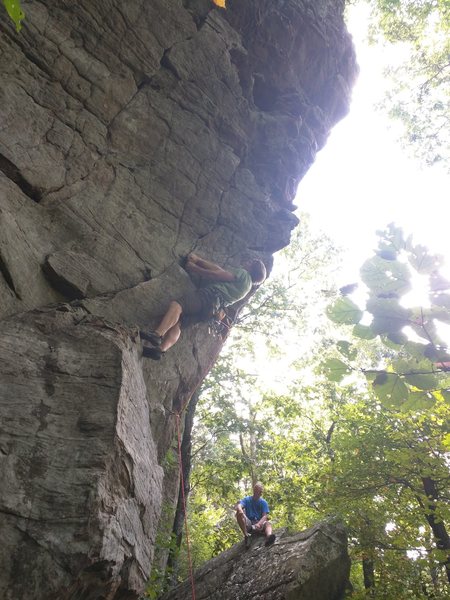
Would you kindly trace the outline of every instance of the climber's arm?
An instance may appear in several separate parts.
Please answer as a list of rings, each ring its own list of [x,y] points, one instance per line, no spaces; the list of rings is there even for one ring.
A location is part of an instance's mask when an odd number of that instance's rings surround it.
[[[268,519],[268,517],[267,513],[263,513],[263,514],[260,520],[256,523],[255,524],[255,529],[259,530]]]
[[[197,255],[196,254],[192,253],[188,255],[188,263],[195,264],[202,268],[213,270],[216,268],[221,268],[218,265],[210,261],[203,259]]]
[[[208,280],[226,282],[234,281],[235,275],[232,273],[223,269],[216,264],[191,254],[188,258],[186,265],[186,269],[190,272],[197,274]]]
[[[227,282],[234,281],[235,275],[221,268],[216,266],[216,269],[207,269],[200,267],[196,265],[191,266],[187,265],[187,269],[191,272],[199,275],[208,280],[213,281]]]

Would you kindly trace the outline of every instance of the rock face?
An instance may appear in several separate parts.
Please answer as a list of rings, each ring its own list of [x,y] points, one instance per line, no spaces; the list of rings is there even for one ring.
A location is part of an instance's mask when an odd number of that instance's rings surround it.
[[[0,445],[2,484],[0,491],[2,551],[2,569],[11,576],[2,582],[2,598],[86,598],[113,597],[119,586],[138,593],[147,574],[161,505],[163,471],[158,462],[140,356],[130,332],[118,326],[108,329],[89,319],[79,310],[62,307],[62,310],[30,313],[2,324],[2,387],[7,388],[2,409],[2,433]]]
[[[206,563],[194,573],[195,596],[202,600],[248,600],[255,598],[262,600],[339,600],[343,597],[350,570],[350,560],[347,553],[347,541],[345,532],[342,526],[328,523],[323,523],[290,537],[279,536],[273,547],[265,548],[263,541],[259,539],[246,551],[242,542]],[[192,581],[186,581],[163,596],[160,600],[190,600],[192,592]]]
[[[270,270],[273,252],[289,243],[290,233],[297,223],[292,202],[297,184],[325,142],[332,125],[346,113],[356,69],[351,41],[342,22],[343,0],[228,0],[226,11],[216,9],[210,0],[105,0],[36,0],[22,3],[27,16],[22,31],[17,35],[0,4],[0,532],[0,597],[7,599],[93,598],[133,599],[143,591],[153,560],[156,533],[162,508],[176,504],[177,476],[162,468],[174,444],[177,411],[183,408],[219,353],[223,339],[209,334],[207,324],[190,326],[162,364],[143,360],[136,328],[154,325],[170,300],[195,286],[181,266],[184,256],[193,250],[224,265],[236,265],[248,255],[263,259]]]

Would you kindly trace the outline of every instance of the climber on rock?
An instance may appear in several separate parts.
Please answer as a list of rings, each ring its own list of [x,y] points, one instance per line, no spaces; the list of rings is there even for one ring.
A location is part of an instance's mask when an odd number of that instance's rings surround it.
[[[276,538],[275,534],[272,533],[272,527],[268,519],[269,507],[265,499],[262,498],[263,486],[259,481],[254,486],[252,496],[247,496],[238,502],[236,506],[236,518],[240,528],[244,534],[245,544],[247,548],[250,543],[250,537],[254,534],[260,534],[266,537],[265,545],[269,546],[273,544]]]
[[[204,279],[210,282],[205,286],[187,294],[181,299],[171,301],[168,310],[155,330],[140,333],[141,338],[151,343],[152,347],[143,347],[143,356],[157,360],[178,341],[181,332],[180,323],[182,316],[195,316],[199,321],[207,320],[220,309],[231,305],[245,297],[254,285],[262,283],[267,275],[264,263],[257,259],[252,259],[243,264],[240,268],[223,268],[194,254],[190,254],[187,258],[185,268],[188,272],[199,275]]]

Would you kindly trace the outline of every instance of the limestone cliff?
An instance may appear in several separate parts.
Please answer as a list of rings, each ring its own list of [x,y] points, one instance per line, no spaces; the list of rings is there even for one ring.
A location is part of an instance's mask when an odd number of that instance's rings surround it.
[[[143,360],[136,328],[154,324],[170,300],[194,285],[180,265],[192,249],[224,265],[237,265],[246,256],[260,256],[270,269],[273,252],[289,243],[290,232],[297,222],[292,202],[296,186],[325,142],[332,125],[346,113],[356,68],[351,41],[342,22],[342,0],[229,0],[226,11],[216,9],[209,0],[78,0],[23,0],[27,19],[18,35],[0,7],[0,536],[0,597],[7,599],[136,598],[144,589],[154,555],[154,544],[162,507],[176,503],[177,480],[164,475],[165,457],[173,442],[176,411],[185,404],[221,349],[222,338],[209,334],[205,323],[189,327],[162,364]]]

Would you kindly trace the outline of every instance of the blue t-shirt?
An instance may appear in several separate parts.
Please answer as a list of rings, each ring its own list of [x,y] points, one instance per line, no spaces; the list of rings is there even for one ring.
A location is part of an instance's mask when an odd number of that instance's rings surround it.
[[[241,506],[245,509],[245,513],[252,523],[258,522],[262,517],[264,513],[269,513],[269,507],[267,502],[262,497],[257,500],[254,499],[253,496],[248,496],[240,501]]]

